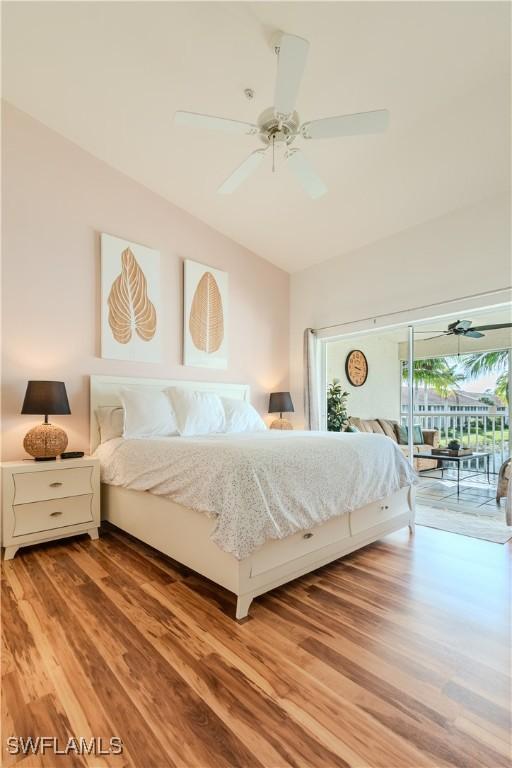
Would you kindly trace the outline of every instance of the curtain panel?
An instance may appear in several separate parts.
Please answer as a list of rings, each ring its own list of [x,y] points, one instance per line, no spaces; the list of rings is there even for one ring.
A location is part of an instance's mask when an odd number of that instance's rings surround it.
[[[305,424],[306,429],[313,430],[320,430],[320,413],[318,363],[318,341],[314,330],[308,327],[304,332],[304,402]]]

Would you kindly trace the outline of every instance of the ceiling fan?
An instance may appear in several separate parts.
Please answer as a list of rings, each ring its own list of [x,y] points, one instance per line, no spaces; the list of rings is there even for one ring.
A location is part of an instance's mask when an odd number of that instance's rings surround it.
[[[284,147],[286,162],[308,195],[313,199],[320,198],[328,189],[300,149],[292,145],[298,137],[308,140],[331,138],[353,135],[379,133],[387,129],[390,113],[384,109],[319,119],[307,122],[301,121],[295,107],[310,42],[295,35],[283,34],[274,49],[278,57],[277,74],[274,97],[274,106],[263,111],[256,124],[186,111],[176,111],[175,124],[182,126],[203,128],[222,131],[229,134],[257,135],[265,147],[255,149],[221,185],[217,191],[222,194],[231,194],[257,169],[270,149],[273,158],[271,170],[275,170],[275,145]],[[246,93],[252,94],[249,88]]]
[[[448,335],[463,336],[473,338],[480,338],[486,335],[481,331],[486,331],[512,327],[512,322],[477,326],[472,327],[472,321],[468,320],[458,320],[449,324],[447,330],[441,332],[422,341],[426,341]],[[432,331],[415,331],[418,333],[427,333]]]

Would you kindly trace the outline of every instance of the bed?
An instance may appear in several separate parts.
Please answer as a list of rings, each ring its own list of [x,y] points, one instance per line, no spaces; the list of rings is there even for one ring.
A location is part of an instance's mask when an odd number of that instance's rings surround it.
[[[250,393],[247,385],[101,376],[91,376],[91,452],[96,452],[102,464],[102,518],[234,593],[237,598],[236,619],[246,618],[253,598],[309,572],[407,525],[414,532],[414,474],[395,447],[384,436],[336,435],[321,433],[266,433],[242,436],[219,435],[193,440],[180,437],[149,441],[116,439],[101,445],[96,415],[98,407],[119,405],[122,386],[159,390],[173,385],[248,401]],[[354,467],[364,468],[363,482],[352,487],[348,499],[340,492],[351,483],[351,456]],[[230,497],[217,479],[224,472],[232,472]],[[255,461],[259,471],[250,473],[252,497],[242,481]],[[184,490],[179,469],[189,467],[190,481]],[[251,523],[242,537],[237,534],[245,521]],[[326,491],[315,495],[314,479]],[[267,479],[266,492],[261,492],[262,477]],[[325,460],[331,455],[350,459]],[[333,514],[335,500],[341,513]],[[335,483],[340,482],[339,502]]]

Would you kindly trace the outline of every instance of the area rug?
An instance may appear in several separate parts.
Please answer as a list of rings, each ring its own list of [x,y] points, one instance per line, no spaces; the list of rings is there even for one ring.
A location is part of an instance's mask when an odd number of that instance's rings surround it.
[[[470,537],[482,539],[496,543],[505,544],[512,536],[512,527],[507,526],[505,520],[505,507],[500,511],[490,513],[479,514],[475,511],[467,512],[457,512],[450,509],[435,508],[418,504],[416,508],[416,524],[438,529]]]

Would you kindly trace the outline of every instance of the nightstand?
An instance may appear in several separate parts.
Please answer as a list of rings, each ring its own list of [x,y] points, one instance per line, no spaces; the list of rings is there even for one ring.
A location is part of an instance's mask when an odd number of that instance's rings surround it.
[[[4,560],[13,559],[19,547],[48,541],[87,532],[92,539],[98,538],[98,528],[100,524],[100,469],[98,459],[87,457],[77,459],[57,460],[49,462],[36,462],[31,460],[2,463],[2,545],[5,549]]]

